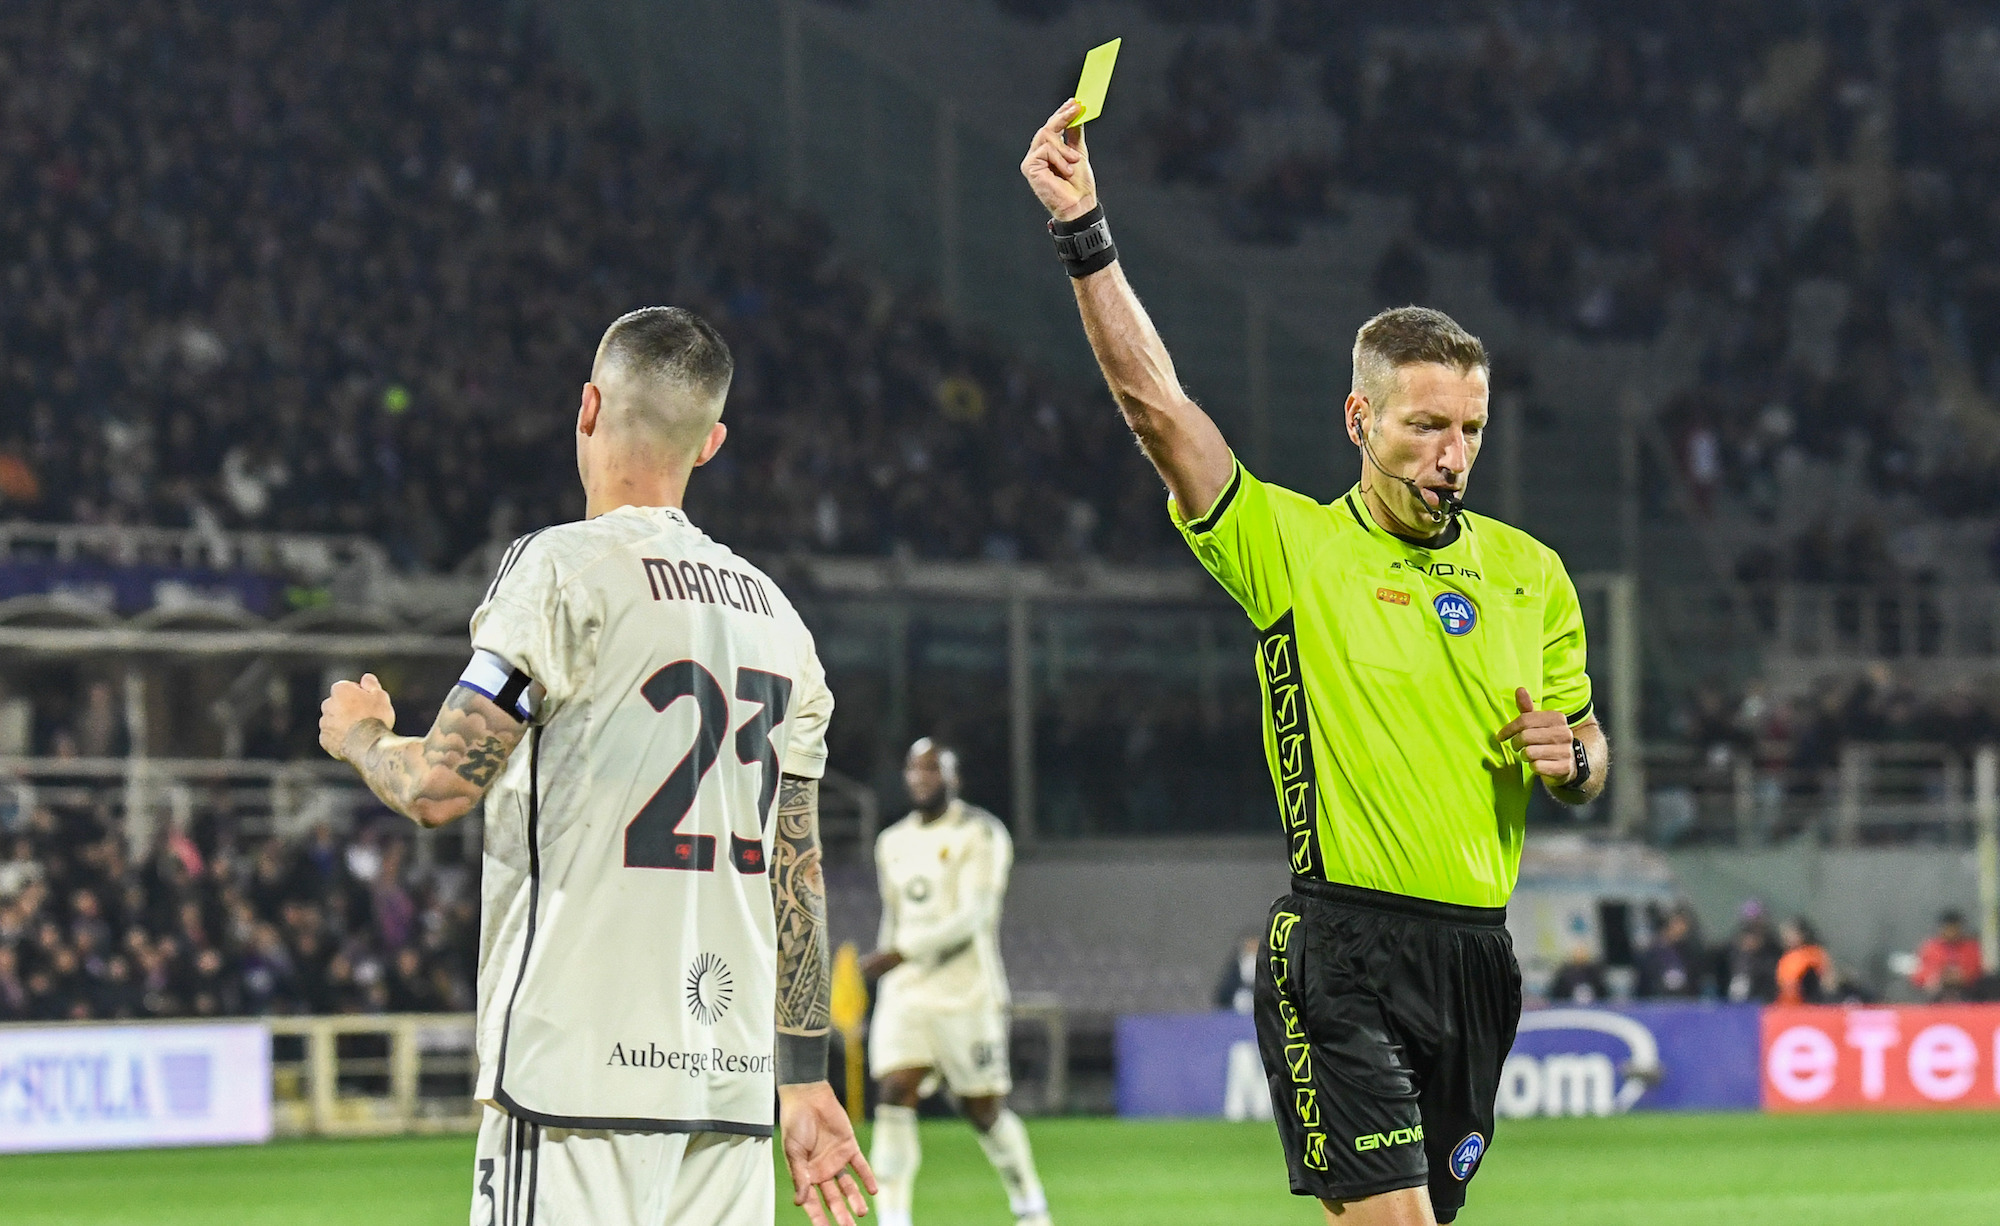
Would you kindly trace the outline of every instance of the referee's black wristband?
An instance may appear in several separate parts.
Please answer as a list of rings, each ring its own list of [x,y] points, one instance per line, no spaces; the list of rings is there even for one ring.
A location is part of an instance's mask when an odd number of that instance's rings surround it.
[[[1584,797],[1584,787],[1592,774],[1590,761],[1586,750],[1580,738],[1572,736],[1572,750],[1575,773],[1570,781],[1551,786],[1551,791],[1569,794],[1575,797],[1580,803]]]
[[[830,1032],[812,1036],[779,1033],[776,1037],[776,1080],[779,1085],[807,1084],[826,1080],[830,1047]]]
[[[1111,238],[1103,207],[1100,203],[1087,213],[1071,221],[1049,220],[1048,228],[1067,273],[1071,278],[1082,278],[1109,266],[1118,258],[1116,247]]]

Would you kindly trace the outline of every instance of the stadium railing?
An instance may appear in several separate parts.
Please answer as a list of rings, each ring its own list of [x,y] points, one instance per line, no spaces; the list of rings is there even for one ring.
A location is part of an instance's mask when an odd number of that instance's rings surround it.
[[[353,1136],[470,1130],[478,1125],[479,1109],[470,1097],[476,1072],[472,1014],[387,1014],[325,1017],[275,1017],[263,1019],[272,1034],[273,1124],[277,1135]],[[1013,1003],[1015,1031],[1023,1037],[1034,1035],[1040,1044],[1012,1044],[1033,1051],[1035,1059],[1017,1059],[1017,1072],[1028,1074],[1013,1098],[1015,1108],[1029,1114],[1061,1114],[1068,1101],[1068,1033],[1064,1005],[1053,997],[1023,996]]]
[[[86,525],[0,521],[0,564],[30,562],[70,563],[95,562],[119,566],[149,564],[188,569],[225,570],[248,569],[322,582],[346,575],[364,584],[391,572],[387,551],[375,540],[362,536],[186,529],[133,525]]]
[[[1903,581],[1874,585],[1787,583],[1673,586],[1660,592],[1676,621],[1692,632],[1715,640],[1756,641],[1767,655],[1787,660],[1844,662],[1850,670],[1856,658],[1911,662],[1932,659],[1992,658],[2000,655],[2000,586],[1992,583],[1929,583]]]
[[[473,1014],[409,1014],[259,1018],[272,1035],[272,1121],[279,1136],[357,1136],[464,1131],[477,1128],[480,1107],[471,1099],[477,1068]],[[1014,1106],[1028,1115],[1060,1113],[1067,1102],[1068,1043],[1064,1009],[1057,999],[1027,996],[1014,1002],[1016,1032],[1037,1034],[1040,1047],[1027,1044],[1039,1058],[1016,1063],[1034,1088],[1016,1092]]]
[[[104,801],[120,821],[129,848],[142,855],[164,829],[188,830],[198,812],[209,809],[228,815],[233,832],[254,836],[299,837],[321,822],[345,830],[361,809],[378,805],[348,767],[335,761],[266,761],[218,758],[169,759],[132,756],[115,758],[0,757],[0,820],[0,826],[45,804],[86,810]],[[423,861],[438,832],[416,828],[419,862]]]
[[[901,752],[917,736],[943,731],[962,744],[972,793],[999,808],[1025,851],[1042,839],[1263,832],[1273,816],[1255,744],[1257,694],[1250,629],[1238,610],[1194,567],[1121,566],[1092,561],[1066,565],[808,557],[768,559],[770,570],[812,624],[842,705],[835,733],[865,773],[855,786],[896,796]],[[397,666],[402,704],[438,702],[467,650],[464,623],[484,587],[478,576],[408,576],[385,571],[330,605],[263,621],[223,610],[151,610],[124,619],[41,595],[0,602],[0,683],[13,697],[0,696],[0,752],[26,753],[29,689],[12,684],[11,673],[59,660],[124,677],[129,740],[137,757],[219,742],[223,758],[242,753],[245,722],[277,674],[312,689],[366,667]],[[1578,574],[1592,637],[1599,706],[1617,729],[1635,727],[1640,706],[1637,586],[1619,574]],[[1622,832],[1642,825],[1645,787],[1639,771],[1626,770],[1597,819]],[[844,789],[858,839],[873,837],[862,791]],[[236,671],[189,678],[175,666],[199,660],[239,662]],[[139,781],[160,777],[158,765],[122,768]],[[204,715],[220,731],[204,740],[189,733]],[[160,714],[159,695],[174,694],[171,721]]]
[[[2000,752],[1989,746],[1967,753],[1944,744],[1850,741],[1841,746],[1836,763],[1824,768],[1799,768],[1787,762],[1787,746],[1773,744],[1708,751],[1685,745],[1650,745],[1644,752],[1653,789],[1649,797],[1649,840],[1662,845],[1721,844],[1754,847],[1799,840],[1831,846],[1909,842],[1964,847],[1975,846],[2000,803],[1995,781]]]
[[[164,830],[190,830],[199,814],[225,817],[232,834],[297,840],[321,824],[344,834],[361,818],[387,812],[345,764],[329,760],[272,761],[218,758],[129,758],[0,757],[0,830],[10,829],[42,804],[84,810],[101,807],[118,821],[131,855],[146,856]],[[873,788],[831,770],[821,782],[821,832],[830,855],[845,862],[864,862],[880,824],[880,805]],[[476,817],[439,830],[411,826],[416,868],[430,865],[446,841],[458,844],[458,859],[476,860],[482,830]]]
[[[479,1108],[471,1098],[476,1068],[472,1014],[388,1014],[264,1019],[272,1034],[273,1128],[278,1135],[352,1136],[472,1130],[478,1126]]]
[[[1016,1109],[1029,1114],[1049,1115],[1066,1113],[1069,1105],[1069,1064],[1070,1054],[1068,1013],[1062,1000],[1053,994],[1022,993],[1015,996],[1011,1009],[1015,1036],[1008,1046],[1015,1065],[1016,1089],[1011,1100]],[[1028,1046],[1018,1040],[1024,1028],[1040,1031],[1039,1061],[1024,1060]],[[1020,1076],[1024,1069],[1032,1069],[1040,1074],[1039,1088],[1031,1094],[1022,1094],[1022,1081],[1033,1083],[1033,1078]]]

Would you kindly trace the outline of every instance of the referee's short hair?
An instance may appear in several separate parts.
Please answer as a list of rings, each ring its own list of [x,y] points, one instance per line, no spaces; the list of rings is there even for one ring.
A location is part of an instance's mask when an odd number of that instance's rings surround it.
[[[698,449],[717,420],[733,376],[734,362],[728,346],[717,330],[698,314],[684,308],[659,306],[635,310],[612,322],[600,342],[596,362],[598,381],[615,376],[631,392],[633,413],[643,424],[681,449]]]
[[[1394,371],[1405,366],[1427,363],[1445,365],[1463,373],[1491,368],[1484,344],[1445,313],[1427,307],[1407,306],[1386,309],[1365,322],[1357,333],[1353,349],[1353,389],[1378,402],[1394,390]]]

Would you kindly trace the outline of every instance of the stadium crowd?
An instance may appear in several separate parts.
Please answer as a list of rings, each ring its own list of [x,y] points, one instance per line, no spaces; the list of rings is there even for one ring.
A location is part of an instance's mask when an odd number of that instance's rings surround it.
[[[1395,192],[1411,200],[1413,235],[1433,247],[1487,255],[1495,295],[1521,312],[1588,337],[1650,339],[1677,319],[1701,345],[1699,385],[1663,409],[1698,497],[1726,489],[1768,512],[1787,476],[1815,458],[1876,491],[1953,488],[1952,515],[2000,511],[1999,440],[1987,424],[2000,377],[2000,31],[1989,6],[1958,0],[1899,4],[1806,0],[1748,5],[1718,0],[1590,6],[1464,2],[1326,4],[1281,0],[1274,5],[1152,6],[1156,16],[1192,23],[1170,72],[1166,106],[1150,119],[1153,160],[1160,179],[1211,185],[1224,222],[1246,240],[1289,243],[1308,222],[1340,215],[1344,190]],[[1407,238],[1386,254],[1377,282],[1411,263]]]
[[[334,5],[26,0],[0,13],[0,105],[9,160],[0,175],[0,343],[0,517],[373,532],[408,566],[439,570],[487,556],[480,546],[577,513],[564,452],[570,405],[600,325],[636,302],[684,301],[719,321],[740,357],[730,445],[693,491],[694,514],[720,537],[749,549],[954,557],[1176,556],[1152,480],[1095,388],[1053,383],[999,349],[953,331],[932,301],[872,280],[836,257],[823,225],[743,191],[725,151],[642,131],[632,115],[604,108],[530,21],[509,25],[479,0],[346,0]],[[2000,512],[1980,410],[2000,388],[2000,182],[2000,37],[1974,4],[1638,4],[1579,10],[1530,4],[1153,3],[1154,16],[1188,24],[1148,139],[1161,178],[1214,186],[1229,224],[1249,238],[1284,242],[1356,188],[1405,194],[1414,224],[1375,269],[1378,296],[1423,297],[1430,282],[1421,245],[1487,252],[1498,297],[1524,313],[1591,336],[1649,338],[1676,317],[1703,337],[1702,379],[1662,411],[1699,499],[1726,492],[1766,508],[1800,461],[1818,457],[1885,491],[1950,486],[1953,514]],[[1744,560],[1748,577],[1846,581],[1812,535]],[[1015,12],[1048,18],[1064,5],[1024,3]]]
[[[530,526],[573,518],[582,510],[567,456],[573,409],[600,330],[625,309],[668,300],[717,321],[738,357],[729,445],[692,490],[691,513],[721,539],[748,550],[1055,558],[1109,551],[1132,558],[1171,544],[1154,480],[1098,391],[1059,386],[976,339],[955,334],[932,302],[866,277],[837,258],[819,221],[769,206],[732,183],[729,157],[709,144],[647,135],[631,114],[603,108],[528,18],[512,24],[484,0],[170,3],[166,0],[23,0],[0,8],[0,264],[0,517],[375,533],[407,567],[445,569]]]
[[[226,814],[210,806],[188,831],[170,831],[145,858],[133,861],[107,810],[39,806],[0,839],[0,1021],[469,1010],[476,957],[476,885],[462,865],[415,869],[407,840],[373,824],[344,839],[322,824],[300,841],[273,837],[239,841]]]
[[[1808,918],[1794,915],[1774,924],[1761,900],[1747,899],[1739,907],[1733,929],[1723,941],[1707,942],[1694,907],[1685,902],[1649,906],[1631,964],[1615,969],[1601,960],[1592,944],[1578,941],[1539,994],[1541,1004],[1594,1005],[1625,997],[1644,1000],[1698,999],[1742,1003],[1814,1004],[1871,1002],[1883,995],[1867,985],[1875,976],[1837,965]],[[2000,1001],[2000,976],[1987,976],[1982,967],[1979,942],[1959,910],[1942,910],[1936,928],[1914,953],[1893,958],[1890,970],[1903,980],[1896,993],[1932,1002]],[[1210,998],[1216,1009],[1251,1012],[1255,985],[1257,936],[1249,933],[1227,960]]]
[[[1700,999],[1787,1004],[1864,1003],[1879,998],[1854,967],[1838,967],[1809,918],[1793,915],[1774,924],[1760,900],[1748,899],[1739,908],[1735,926],[1726,939],[1711,945],[1704,941],[1698,916],[1688,904],[1648,908],[1648,936],[1637,953],[1632,996],[1641,999]],[[1978,943],[1961,912],[1948,908],[1940,913],[1937,928],[1909,958],[1902,972],[1910,995],[1935,1003],[2000,999],[2000,980],[1983,974]],[[1552,1003],[1594,1004],[1611,998],[1609,975],[1588,946],[1579,946],[1551,980],[1546,995]]]
[[[1899,678],[1890,670],[1879,666],[1853,676],[1825,678],[1811,693],[1781,699],[1758,681],[1733,689],[1713,682],[1699,686],[1673,716],[1670,731],[1674,740],[1691,746],[1710,759],[1724,761],[1738,755],[1782,763],[1802,773],[1830,769],[1838,763],[1842,746],[1852,742],[1883,744],[1927,743],[1944,746],[1963,755],[1993,740],[2000,727],[2000,697],[1968,685],[1929,694]]]

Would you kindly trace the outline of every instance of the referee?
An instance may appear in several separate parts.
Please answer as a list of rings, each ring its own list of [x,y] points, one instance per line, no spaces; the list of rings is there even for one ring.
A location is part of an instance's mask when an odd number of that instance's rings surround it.
[[[1526,805],[1537,778],[1561,802],[1580,805],[1603,790],[1609,747],[1593,716],[1583,625],[1575,590],[1557,554],[1516,529],[1460,508],[1488,416],[1489,363],[1481,343],[1441,312],[1411,306],[1382,312],[1359,329],[1344,420],[1361,468],[1357,485],[1327,505],[1259,480],[1235,459],[1213,421],[1182,391],[1168,353],[1116,261],[1072,99],[1038,132],[1021,168],[1045,208],[1094,352],[1123,416],[1170,491],[1169,514],[1203,565],[1243,607],[1258,628],[1266,750],[1289,843],[1293,886],[1268,917],[1254,995],[1257,1030],[1294,1193],[1316,1197],[1339,1226],[1453,1222],[1492,1136],[1497,1082],[1520,1017],[1521,981],[1504,920],[1522,849]]]

